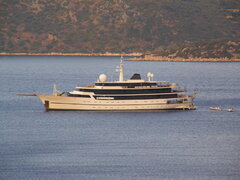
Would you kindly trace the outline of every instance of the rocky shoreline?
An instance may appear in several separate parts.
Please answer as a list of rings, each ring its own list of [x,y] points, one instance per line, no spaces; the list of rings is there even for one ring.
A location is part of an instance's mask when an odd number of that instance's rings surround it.
[[[240,59],[235,58],[231,59],[225,58],[190,58],[172,57],[162,56],[148,55],[144,55],[141,53],[0,53],[0,56],[90,56],[88,57],[95,56],[110,57],[121,56],[125,56],[132,57],[127,59],[129,61],[162,61],[181,62],[240,62]]]
[[[145,56],[129,58],[128,60],[131,61],[164,61],[181,62],[240,62],[240,59],[236,59],[220,58],[187,58],[175,57],[171,57],[157,56],[149,55],[145,55]]]
[[[1,55],[12,56],[104,56],[108,57],[109,55],[109,57],[114,56],[123,56],[138,57],[142,55],[142,53],[57,53],[53,52],[55,53],[0,53],[0,57]]]

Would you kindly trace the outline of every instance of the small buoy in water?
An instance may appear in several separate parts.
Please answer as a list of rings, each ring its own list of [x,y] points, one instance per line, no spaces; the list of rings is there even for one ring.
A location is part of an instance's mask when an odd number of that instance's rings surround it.
[[[233,112],[234,111],[233,108],[228,108],[227,111],[229,112]]]
[[[219,107],[210,107],[209,110],[214,110],[219,111],[223,110]]]

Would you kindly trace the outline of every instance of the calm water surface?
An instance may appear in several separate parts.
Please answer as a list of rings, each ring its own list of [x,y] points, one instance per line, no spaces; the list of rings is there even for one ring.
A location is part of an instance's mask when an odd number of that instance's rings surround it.
[[[194,111],[174,112],[78,112],[45,112],[43,106],[36,97],[17,97],[17,93],[52,93],[52,84],[56,83],[61,91],[71,91],[78,85],[85,85],[93,83],[101,73],[107,74],[109,80],[117,79],[118,75],[114,70],[119,63],[119,58],[82,57],[12,57],[0,56],[0,179],[6,180],[65,179],[180,179],[193,179],[240,180],[240,83],[239,63],[157,62],[125,62],[125,77],[129,78],[134,73],[140,73],[144,79],[149,71],[155,74],[154,80],[166,80],[178,83],[191,93],[196,89],[198,93],[195,100],[198,109]],[[225,109],[231,107],[236,110],[232,113],[225,111],[208,111],[209,106],[219,106]]]

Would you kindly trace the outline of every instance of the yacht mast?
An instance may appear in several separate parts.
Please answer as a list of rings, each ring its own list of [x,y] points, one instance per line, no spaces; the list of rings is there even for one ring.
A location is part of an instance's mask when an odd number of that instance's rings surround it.
[[[119,70],[119,81],[123,81],[123,58],[121,55],[121,58]]]

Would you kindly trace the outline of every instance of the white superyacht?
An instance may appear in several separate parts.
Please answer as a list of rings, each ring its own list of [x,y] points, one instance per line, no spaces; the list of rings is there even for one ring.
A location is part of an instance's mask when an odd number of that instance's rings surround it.
[[[40,99],[44,106],[47,111],[52,110],[69,110],[92,111],[136,111],[159,110],[193,110],[197,108],[193,104],[193,96],[186,95],[186,91],[180,90],[176,84],[164,81],[153,81],[153,73],[147,73],[148,80],[142,80],[140,74],[135,74],[128,80],[124,80],[123,75],[123,59],[121,58],[120,66],[118,68],[119,76],[119,80],[111,82],[107,81],[107,76],[103,74],[100,75],[97,81],[94,85],[90,85],[82,87],[76,87],[74,91],[69,92],[65,93],[58,93],[56,92],[51,95],[37,94],[33,94]]]

